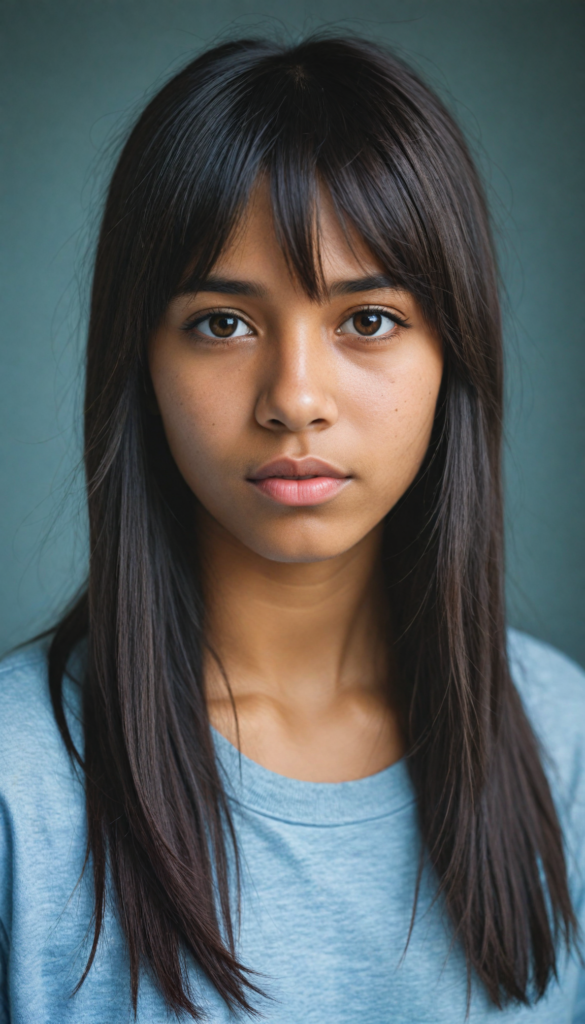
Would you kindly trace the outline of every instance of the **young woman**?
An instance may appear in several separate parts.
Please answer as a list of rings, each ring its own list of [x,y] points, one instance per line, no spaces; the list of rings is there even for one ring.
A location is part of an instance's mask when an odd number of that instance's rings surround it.
[[[275,1024],[369,1024],[482,1021],[558,1023],[585,1020],[578,1003],[578,920],[584,909],[585,681],[582,671],[548,647],[504,628],[500,467],[502,360],[496,274],[483,194],[461,133],[435,95],[399,59],[369,43],[343,39],[312,39],[289,49],[264,41],[236,41],[205,53],[167,84],[145,109],[123,149],[109,190],[97,252],[87,358],[85,447],[91,550],[88,588],[47,640],[9,658],[3,665],[0,716],[2,1021],[114,1024],[198,1019],[227,1023],[254,1013]]]

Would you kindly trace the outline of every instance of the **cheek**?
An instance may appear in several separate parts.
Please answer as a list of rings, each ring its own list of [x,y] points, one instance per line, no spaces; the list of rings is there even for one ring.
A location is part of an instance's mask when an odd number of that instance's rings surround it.
[[[406,489],[416,474],[425,456],[430,439],[442,376],[443,364],[441,355],[433,349],[423,359],[411,359],[380,372],[370,373],[354,383],[350,399],[353,410],[351,417],[359,434],[367,445],[369,469],[377,484],[395,490]]]
[[[212,485],[215,478],[218,464],[228,458],[248,418],[249,407],[243,387],[230,387],[229,382],[216,375],[212,378],[204,373],[183,372],[171,375],[160,374],[155,377],[155,390],[169,446],[181,473],[195,491],[202,480]]]

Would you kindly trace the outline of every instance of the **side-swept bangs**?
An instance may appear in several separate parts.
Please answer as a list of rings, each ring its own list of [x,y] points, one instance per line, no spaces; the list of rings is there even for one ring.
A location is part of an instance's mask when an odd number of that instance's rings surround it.
[[[124,235],[129,249],[123,256],[117,291],[121,303],[129,302],[123,280],[125,267],[135,293],[137,265],[143,273],[142,288],[152,299],[141,332],[144,340],[189,266],[189,282],[203,280],[236,227],[255,183],[261,176],[269,179],[276,229],[292,271],[312,297],[322,290],[317,230],[319,190],[326,188],[342,223],[357,232],[397,286],[413,292],[462,369],[487,383],[481,356],[489,357],[499,316],[489,229],[481,189],[459,130],[438,101],[405,65],[370,44],[368,66],[364,67],[362,43],[314,39],[287,53],[266,42],[244,42],[222,46],[194,63],[169,83],[148,107],[131,136],[113,180],[110,204],[130,220]],[[485,338],[466,344],[472,320],[475,331],[479,319],[485,326]]]

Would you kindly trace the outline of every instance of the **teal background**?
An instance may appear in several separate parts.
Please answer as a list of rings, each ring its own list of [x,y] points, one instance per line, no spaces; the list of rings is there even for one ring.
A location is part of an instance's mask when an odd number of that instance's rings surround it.
[[[120,133],[156,88],[203,46],[232,34],[269,32],[290,38],[326,26],[385,40],[409,58],[446,99],[466,129],[486,177],[498,234],[506,299],[508,398],[506,457],[509,608],[512,623],[559,646],[585,665],[585,354],[583,284],[585,62],[583,55],[585,4],[569,0],[276,0],[2,0],[1,104],[2,108],[0,398],[0,648],[6,648],[46,625],[83,576],[85,537],[80,473],[79,383],[90,243],[99,212],[100,199]]]

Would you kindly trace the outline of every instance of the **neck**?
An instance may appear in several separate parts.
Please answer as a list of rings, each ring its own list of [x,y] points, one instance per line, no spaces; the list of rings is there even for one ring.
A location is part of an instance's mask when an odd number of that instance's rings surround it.
[[[205,553],[202,566],[207,613],[206,631],[211,649],[216,653],[225,675],[212,655],[206,661],[206,684],[211,720],[232,742],[238,731],[232,711],[235,706],[243,751],[268,766],[296,777],[347,774],[345,767],[307,766],[307,738],[319,721],[325,730],[341,717],[374,719],[388,714],[388,656],[384,639],[384,601],[378,570],[382,531],[380,524],[352,549],[332,559],[311,563],[283,563],[270,561],[247,548],[204,512],[200,522],[201,550]],[[273,725],[276,730],[275,741],[283,748],[283,730],[294,735],[293,744],[305,748],[303,763],[290,768],[290,758],[275,757],[266,752]],[[395,760],[385,752],[382,761]]]

